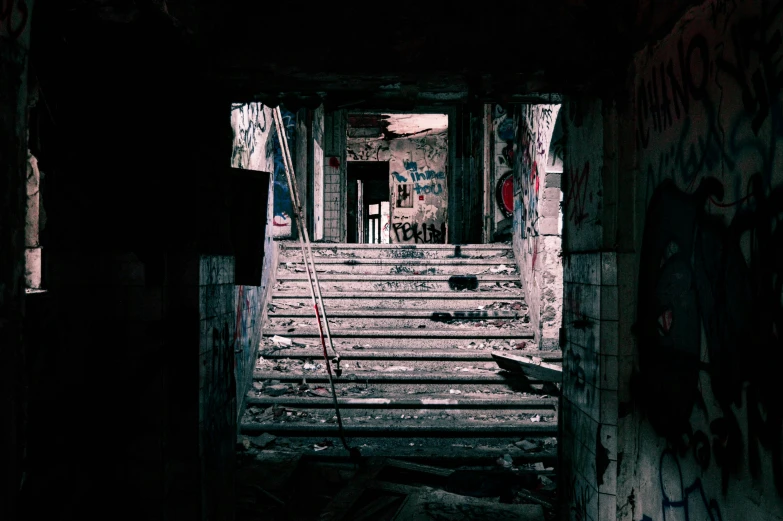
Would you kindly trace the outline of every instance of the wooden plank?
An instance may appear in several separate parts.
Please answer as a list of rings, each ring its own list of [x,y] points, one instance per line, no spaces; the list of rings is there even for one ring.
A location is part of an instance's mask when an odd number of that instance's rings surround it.
[[[517,373],[522,373],[529,377],[540,381],[553,382],[562,382],[562,367],[554,364],[545,362],[541,358],[526,357],[497,352],[493,352],[492,356],[500,368]]]

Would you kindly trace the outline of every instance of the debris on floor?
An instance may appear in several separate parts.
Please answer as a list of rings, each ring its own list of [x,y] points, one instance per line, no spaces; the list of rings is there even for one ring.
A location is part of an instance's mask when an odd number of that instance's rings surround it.
[[[562,367],[559,365],[545,362],[540,358],[497,353],[492,353],[492,356],[500,368],[513,372],[523,373],[529,378],[541,381],[550,382],[562,382]]]

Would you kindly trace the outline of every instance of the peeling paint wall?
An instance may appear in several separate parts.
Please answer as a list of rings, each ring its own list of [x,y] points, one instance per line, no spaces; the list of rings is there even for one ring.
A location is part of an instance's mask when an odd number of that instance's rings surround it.
[[[233,301],[234,320],[231,339],[235,353],[234,364],[237,401],[237,418],[241,417],[245,393],[251,379],[257,351],[261,338],[261,327],[267,290],[274,285],[274,271],[273,260],[276,255],[276,244],[273,238],[289,236],[291,227],[290,210],[291,201],[284,170],[282,155],[271,109],[261,103],[232,104],[231,118],[234,140],[231,167],[272,172],[268,200],[258,202],[267,205],[267,217],[264,244],[264,262],[261,286],[234,286]],[[294,127],[292,114],[281,108],[284,123],[289,139]]]
[[[415,138],[401,138],[392,140],[348,138],[348,161],[390,161],[390,178],[389,182],[391,206],[390,237],[392,243],[434,244],[447,242],[448,200],[446,173],[448,153],[447,131]]]
[[[711,1],[689,11],[666,38],[636,55],[633,84],[637,154],[635,270],[627,276],[635,278],[636,349],[622,345],[637,363],[621,365],[620,403],[634,404],[633,413],[621,419],[627,463],[618,470],[625,490],[618,492],[618,508],[633,491],[636,507],[618,509],[619,519],[659,521],[666,519],[783,520],[783,405],[779,383],[783,356],[783,118],[782,112],[783,2]]]
[[[560,208],[560,173],[549,165],[555,161],[549,158],[551,141],[560,109],[560,105],[521,105],[516,108],[512,118],[507,115],[496,118],[499,127],[495,129],[496,138],[504,142],[503,148],[496,140],[495,151],[501,155],[496,161],[511,167],[513,194],[513,240],[515,254],[519,265],[531,317],[531,324],[535,331],[539,347],[543,349],[553,349],[558,347],[559,329],[561,325],[562,293],[562,265],[560,261],[561,238],[558,223]],[[506,140],[509,136],[515,137],[513,143]],[[499,189],[506,190],[510,187],[506,184]],[[507,183],[501,178],[499,182]]]

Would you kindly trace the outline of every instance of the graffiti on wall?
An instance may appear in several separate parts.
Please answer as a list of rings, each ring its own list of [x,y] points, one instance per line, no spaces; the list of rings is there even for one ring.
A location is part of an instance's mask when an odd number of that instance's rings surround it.
[[[508,171],[500,177],[497,183],[495,197],[496,195],[496,202],[503,215],[506,217],[510,217],[513,215],[514,197],[513,179],[512,172]]]
[[[664,182],[653,195],[647,211],[639,271],[639,297],[637,310],[640,370],[633,388],[654,429],[680,447],[683,440],[705,470],[713,462],[722,469],[724,494],[728,489],[729,477],[739,469],[746,450],[752,475],[759,476],[762,462],[761,447],[770,453],[777,489],[783,495],[783,454],[780,442],[783,431],[783,404],[779,399],[775,373],[783,360],[783,305],[780,301],[783,287],[783,226],[783,187],[776,188],[766,197],[761,175],[751,177],[749,197],[737,205],[736,213],[728,225],[706,212],[707,205],[723,203],[724,185],[715,178],[705,178],[693,194],[684,193],[672,181]],[[722,416],[711,420],[709,428],[713,444],[703,443],[707,433],[695,432],[690,420],[694,407],[704,408],[699,382],[703,370],[709,377],[714,398],[719,403]],[[743,406],[742,391],[746,389],[747,424],[743,430],[732,408]],[[707,363],[702,359],[702,327],[706,336]],[[742,251],[742,242],[750,238],[749,262]],[[742,432],[748,432],[748,446],[743,445]]]
[[[254,366],[254,351],[260,339],[260,320],[261,308],[259,303],[260,287],[246,286],[236,286],[236,321],[234,333],[234,351],[235,375],[237,391],[237,396],[242,396],[247,383],[245,379]]]
[[[697,469],[718,474],[724,496],[741,469],[747,468],[756,480],[770,467],[777,492],[783,497],[783,407],[779,402],[775,368],[783,364],[783,250],[783,187],[780,176],[783,117],[781,110],[781,72],[783,1],[717,9],[719,2],[707,2],[700,22],[671,37],[666,50],[644,67],[636,85],[636,138],[647,203],[640,257],[636,331],[639,354],[639,371],[631,382],[634,396],[645,412],[649,424],[682,456],[687,454]],[[707,519],[720,519],[720,510],[707,508]]]
[[[293,207],[285,170],[282,151],[276,133],[274,139],[274,199],[272,228],[273,237],[286,237],[290,235],[292,229]],[[295,114],[287,110],[281,106],[281,115],[290,150],[295,145],[296,121]],[[291,150],[292,157],[294,152]]]
[[[440,223],[440,225],[432,223],[425,223],[395,222],[392,226],[395,236],[396,242],[413,242],[417,244],[444,244],[446,239],[446,223]]]
[[[413,183],[407,185],[415,191],[416,195],[425,195],[427,194],[440,195],[444,194],[445,174],[443,171],[426,170],[420,171],[417,162],[411,161],[404,161],[405,170],[402,174],[396,171],[392,172],[392,176],[397,183]]]
[[[590,170],[590,162],[586,161],[582,167],[581,172],[571,164],[564,170],[563,174],[566,178],[567,191],[564,200],[565,216],[578,229],[582,222],[589,217],[587,209],[588,196],[592,204],[592,194],[588,188],[589,184]]]
[[[678,455],[672,449],[667,449],[661,454],[658,471],[659,483],[661,498],[661,520],[674,519],[686,521],[696,520],[713,521],[724,521],[716,498],[709,498],[700,478],[696,477],[687,487],[684,482],[683,472]],[[653,521],[657,516],[651,517],[645,514],[640,521]]]

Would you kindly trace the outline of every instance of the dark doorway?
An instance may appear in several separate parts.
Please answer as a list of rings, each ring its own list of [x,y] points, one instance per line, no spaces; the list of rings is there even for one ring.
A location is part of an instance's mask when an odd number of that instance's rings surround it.
[[[347,239],[349,243],[377,243],[388,242],[388,229],[384,231],[384,227],[388,225],[389,211],[389,177],[390,173],[388,161],[349,161],[347,171]]]

